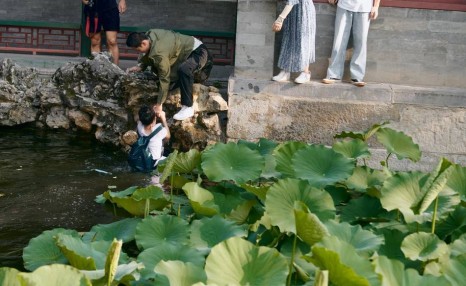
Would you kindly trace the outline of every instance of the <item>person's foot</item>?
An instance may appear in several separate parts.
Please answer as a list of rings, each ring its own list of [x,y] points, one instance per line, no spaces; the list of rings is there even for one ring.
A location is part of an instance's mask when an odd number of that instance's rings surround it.
[[[282,70],[279,74],[273,77],[272,78],[273,81],[282,82],[289,81],[290,77],[290,73]]]
[[[352,84],[358,87],[363,87],[367,84],[365,82],[355,79],[350,80],[352,81]]]
[[[181,110],[172,117],[176,120],[184,120],[193,116],[194,115],[194,111],[193,107],[190,107],[182,105]]]
[[[295,83],[301,84],[307,82],[309,82],[311,77],[311,73],[304,72],[300,72],[302,73],[295,79]]]
[[[338,82],[342,81],[341,80],[336,78],[324,78],[323,80],[322,78],[322,83],[328,84],[332,84]]]

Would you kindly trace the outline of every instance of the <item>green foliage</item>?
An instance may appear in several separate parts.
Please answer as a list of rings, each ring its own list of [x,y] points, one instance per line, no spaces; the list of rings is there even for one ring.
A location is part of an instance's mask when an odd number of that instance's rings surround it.
[[[108,201],[140,218],[128,218],[105,225],[97,225],[82,234],[70,230],[58,229],[46,231],[32,240],[24,250],[25,268],[34,272],[24,273],[8,268],[0,268],[0,282],[21,285],[40,285],[37,279],[50,279],[64,285],[160,285],[371,285],[379,286],[418,285],[426,286],[461,285],[466,279],[466,168],[442,158],[432,172],[409,171],[405,172],[390,170],[389,160],[406,159],[416,162],[420,160],[421,151],[408,135],[389,128],[386,122],[362,132],[343,132],[337,135],[332,147],[291,141],[278,143],[262,138],[258,142],[218,143],[203,151],[173,152],[159,168],[162,186],[132,187],[119,192],[107,191],[96,199],[101,203]],[[370,158],[369,141],[385,147],[387,156],[379,169],[368,166],[366,161]],[[70,283],[59,280],[74,279]]]

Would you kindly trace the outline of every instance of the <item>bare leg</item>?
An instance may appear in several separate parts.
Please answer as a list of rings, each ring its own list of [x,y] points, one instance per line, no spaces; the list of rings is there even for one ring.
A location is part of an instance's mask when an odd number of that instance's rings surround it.
[[[114,64],[118,65],[119,63],[119,50],[117,42],[117,31],[106,31],[106,35],[107,45],[108,49],[112,56],[113,62]]]
[[[99,33],[95,33],[90,35],[91,41],[91,52],[94,53],[99,53],[101,50],[101,34]]]

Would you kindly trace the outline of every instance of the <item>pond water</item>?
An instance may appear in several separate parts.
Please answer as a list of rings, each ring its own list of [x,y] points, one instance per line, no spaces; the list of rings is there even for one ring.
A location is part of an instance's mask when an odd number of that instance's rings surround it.
[[[148,175],[130,172],[126,159],[126,154],[117,148],[100,143],[87,134],[81,134],[69,131],[46,131],[30,127],[18,127],[10,128],[0,127],[0,267],[5,266],[12,267],[22,270],[22,249],[28,244],[29,240],[44,231],[58,227],[86,231],[95,224],[111,222],[122,218],[115,217],[112,211],[94,201],[95,197],[110,188],[114,191],[121,190],[134,185],[147,185],[150,180]]]

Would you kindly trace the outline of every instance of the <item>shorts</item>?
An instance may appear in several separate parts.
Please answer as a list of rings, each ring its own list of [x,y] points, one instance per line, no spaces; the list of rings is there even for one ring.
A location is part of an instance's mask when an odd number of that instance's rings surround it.
[[[104,11],[99,14],[98,15],[98,25],[96,31],[97,32],[99,32],[103,30],[106,31],[115,31],[119,32],[120,30],[120,19],[119,12],[118,8],[108,10]]]

